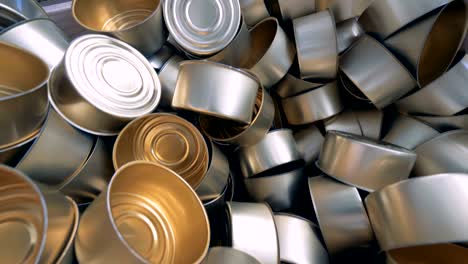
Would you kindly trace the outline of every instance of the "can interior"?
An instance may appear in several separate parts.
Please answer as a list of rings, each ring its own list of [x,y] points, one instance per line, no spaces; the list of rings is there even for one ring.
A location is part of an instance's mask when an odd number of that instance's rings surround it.
[[[263,57],[270,47],[275,38],[278,27],[278,22],[274,19],[266,19],[255,26],[251,31],[251,36],[249,54],[247,57],[249,58],[245,64],[243,68],[247,68],[247,69],[251,68],[257,64]]]
[[[0,43],[0,68],[0,98],[7,97],[25,92],[26,92],[40,86],[45,83],[49,76],[49,70],[45,63],[37,57],[21,49],[2,43]],[[29,78],[25,78],[26,75]]]
[[[41,203],[41,196],[31,183],[23,179],[13,170],[0,167],[0,198],[2,202],[0,205],[0,247],[4,249],[9,248],[0,255],[0,263],[35,263],[39,258],[42,253],[45,239],[44,238],[45,227],[44,222],[46,210],[43,203]]]
[[[446,6],[441,12],[435,22],[426,40],[418,65],[417,73],[419,83],[422,87],[433,81],[446,71],[449,66],[454,59],[460,46],[462,45],[466,33],[467,23],[467,9],[466,4],[462,1],[453,1]]]
[[[90,30],[110,32],[124,30],[139,24],[145,20],[158,8],[160,1],[158,0],[75,0],[73,4],[73,13],[77,21],[82,25]]]
[[[123,167],[114,177],[109,188],[108,201],[111,207],[112,218],[118,230],[128,245],[145,259],[152,263],[197,263],[207,251],[210,237],[209,224],[203,206],[194,191],[179,177],[169,169],[147,162],[136,162]]]

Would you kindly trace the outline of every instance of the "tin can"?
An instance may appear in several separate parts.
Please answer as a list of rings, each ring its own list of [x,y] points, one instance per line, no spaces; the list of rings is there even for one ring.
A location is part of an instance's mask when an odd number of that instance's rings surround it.
[[[235,37],[238,31],[241,20],[241,12],[240,5],[238,0],[231,0],[217,1],[213,0],[199,1],[171,0],[167,0],[163,2],[164,8],[164,19],[171,35],[180,47],[190,54],[197,56],[207,56],[215,54],[225,48]]]
[[[16,145],[27,140],[37,134],[46,118],[49,105],[47,98],[47,81],[49,77],[49,70],[46,64],[42,60],[30,53],[22,49],[0,42],[0,69],[2,73],[0,80],[0,149],[4,149]],[[28,76],[28,78],[23,77]]]
[[[210,231],[208,218],[201,202],[190,186],[179,176],[167,168],[148,162],[137,161],[125,165],[116,172],[107,189],[88,208],[83,215],[80,224],[75,245],[78,261],[82,263],[188,263],[198,263],[202,261],[207,253],[210,239]],[[106,250],[102,250],[102,245],[106,245]]]
[[[161,95],[161,86],[157,75],[153,68],[143,55],[129,45],[116,39],[102,35],[85,35],[74,40],[70,45],[60,65],[55,68],[49,81],[49,98],[55,110],[72,125],[91,134],[107,136],[116,135],[128,123],[136,118],[152,112],[158,105]]]
[[[85,0],[74,0],[72,8],[73,15],[76,21],[82,26],[89,30],[99,33],[109,34],[131,45],[147,56],[150,56],[161,48],[167,39],[167,31],[163,19],[163,13],[160,0],[119,1],[107,0],[103,1]]]

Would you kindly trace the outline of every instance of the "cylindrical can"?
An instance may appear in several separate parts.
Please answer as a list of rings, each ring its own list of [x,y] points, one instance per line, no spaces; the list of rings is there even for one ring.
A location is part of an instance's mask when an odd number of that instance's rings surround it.
[[[55,68],[49,81],[49,97],[53,106],[58,113],[71,124],[79,129],[93,134],[106,136],[115,135],[129,122],[136,118],[152,112],[158,105],[161,95],[161,89],[158,77],[152,66],[143,55],[126,43],[104,35],[85,35],[74,40],[70,45],[61,64]]]
[[[76,219],[76,208],[73,202],[57,191],[51,190],[45,186],[35,183],[21,172],[5,166],[0,165],[0,187],[2,190],[1,194],[0,213],[0,220],[2,224],[0,230],[0,243],[1,247],[10,249],[0,253],[0,263],[55,263],[61,256],[62,250],[67,244],[69,237],[73,230]],[[14,238],[15,243],[12,243],[12,238]]]
[[[144,0],[124,1],[102,0],[98,1],[92,0],[74,0],[72,8],[73,15],[76,21],[82,26],[89,30],[99,33],[107,33],[128,43],[147,56],[152,55],[162,47],[167,38],[167,31],[163,19],[163,12],[160,0]]]
[[[47,81],[49,77],[49,70],[47,66],[41,59],[26,51],[16,47],[0,42],[0,77],[0,149],[11,147],[27,140],[37,134],[46,118],[49,105],[47,97]]]
[[[0,30],[6,28],[15,24],[16,23],[26,20],[38,18],[46,18],[48,17],[46,13],[38,2],[34,0],[0,0]]]
[[[28,20],[26,20],[15,25],[0,32],[0,41],[15,45],[28,51],[37,56],[41,59],[48,65],[50,70],[59,64],[62,59],[65,52],[68,47],[69,43],[68,39],[63,31],[52,20],[44,18]]]
[[[75,246],[78,259],[81,263],[175,263],[200,263],[207,253],[210,239],[210,229],[207,215],[200,200],[188,184],[180,177],[172,171],[164,167],[148,162],[137,161],[125,165],[116,172],[107,189],[87,209],[83,215],[79,227]]]
[[[172,107],[189,110],[203,114],[240,122],[246,124],[250,123],[252,119],[252,112],[254,105],[257,92],[260,85],[259,81],[251,74],[246,71],[228,66],[223,64],[207,61],[187,61],[180,64],[180,70],[172,103]]]
[[[208,147],[203,137],[196,127],[186,120],[175,115],[163,113],[151,114],[135,120],[127,125],[118,137],[114,146],[113,157],[114,169],[118,169],[127,163],[137,160],[143,160],[152,162],[167,167],[177,173],[183,178],[195,189],[203,182],[208,168],[209,158]]]
[[[241,20],[241,12],[240,5],[238,0],[227,0],[221,1],[211,0],[197,1],[175,0],[165,0],[163,4],[164,8],[164,19],[170,33],[173,38],[182,49],[191,54],[197,56],[207,56],[215,54],[225,48],[235,37],[238,31]]]
[[[49,185],[60,185],[85,163],[93,147],[95,139],[91,136],[78,130],[71,126],[64,120],[52,109],[50,109],[48,117],[43,126],[39,135],[29,150],[19,162],[16,167],[34,180]]]

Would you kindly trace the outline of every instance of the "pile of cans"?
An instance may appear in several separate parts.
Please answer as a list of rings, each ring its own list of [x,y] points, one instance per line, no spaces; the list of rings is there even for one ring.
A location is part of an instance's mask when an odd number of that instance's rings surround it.
[[[322,263],[468,263],[468,243],[468,131],[468,58],[464,44],[468,26],[468,4],[463,0],[132,0],[14,1],[0,0],[0,185],[0,263],[206,263],[295,264]]]

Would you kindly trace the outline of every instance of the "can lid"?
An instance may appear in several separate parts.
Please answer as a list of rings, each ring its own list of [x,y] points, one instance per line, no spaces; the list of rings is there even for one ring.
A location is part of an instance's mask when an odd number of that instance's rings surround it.
[[[102,35],[89,34],[75,39],[69,47],[65,55],[65,64],[66,74],[79,94],[97,108],[111,115],[126,118],[133,118],[150,113],[157,107],[161,96],[161,87],[159,79],[153,68],[143,55],[126,43],[110,37]]]
[[[164,3],[164,14],[166,24],[171,34],[177,43],[185,50],[195,55],[205,56],[213,54],[223,49],[233,40],[237,33],[241,20],[241,12],[240,5],[238,0],[166,0]]]

